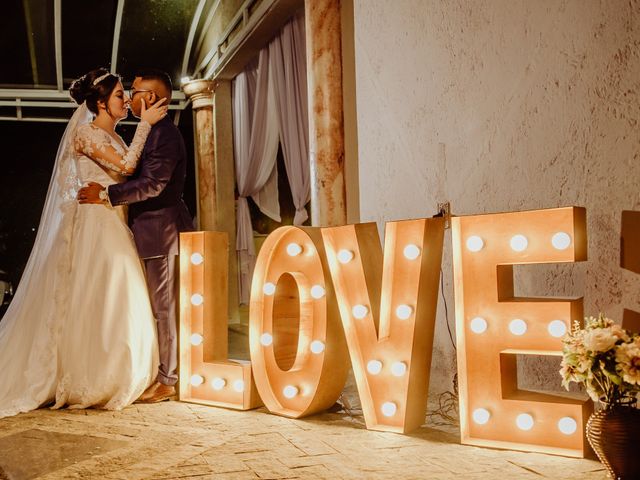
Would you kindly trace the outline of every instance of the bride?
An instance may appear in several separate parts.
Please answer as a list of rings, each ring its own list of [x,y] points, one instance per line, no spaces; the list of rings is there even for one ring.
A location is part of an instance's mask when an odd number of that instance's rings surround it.
[[[72,116],[60,143],[36,240],[15,296],[0,324],[0,418],[36,409],[45,404],[55,402],[54,407],[120,409],[132,403],[154,381],[158,362],[155,322],[140,261],[122,207],[76,203],[76,190],[90,181],[108,185],[120,182],[134,171],[151,127],[166,115],[167,107],[162,105],[164,99],[144,111],[130,147],[114,132],[115,125],[127,115],[130,100],[124,91],[120,78],[104,69],[97,69],[75,81],[70,88],[71,96],[80,106]]]

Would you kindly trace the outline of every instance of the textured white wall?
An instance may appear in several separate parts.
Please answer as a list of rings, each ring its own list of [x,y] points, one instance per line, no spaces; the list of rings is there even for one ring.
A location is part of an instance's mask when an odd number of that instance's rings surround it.
[[[620,320],[623,307],[640,310],[640,277],[619,268],[620,213],[623,209],[640,210],[640,3],[635,0],[520,0],[355,0],[355,38],[361,221],[376,222],[430,216],[435,212],[437,202],[450,201],[455,215],[534,209],[574,205],[587,207],[590,260],[581,264],[520,267],[516,273],[518,294],[585,297],[585,313],[596,314],[599,309]],[[456,360],[446,330],[442,297],[439,304],[432,372],[432,395],[450,388]],[[555,366],[539,360],[526,362],[524,385],[550,388],[560,386]],[[443,267],[446,298],[452,330],[454,323],[450,236],[447,231]]]

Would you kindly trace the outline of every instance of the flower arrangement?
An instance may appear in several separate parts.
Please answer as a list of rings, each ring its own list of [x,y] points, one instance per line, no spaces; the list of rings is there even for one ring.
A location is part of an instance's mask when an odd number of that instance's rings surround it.
[[[560,372],[563,379],[562,384],[567,390],[571,381],[583,384],[591,399],[602,402],[605,408],[613,408],[613,406],[635,400],[637,394],[640,390],[640,336],[627,331],[602,314],[597,317],[586,317],[584,328],[580,328],[580,323],[575,321],[572,330],[563,337],[563,356]]]

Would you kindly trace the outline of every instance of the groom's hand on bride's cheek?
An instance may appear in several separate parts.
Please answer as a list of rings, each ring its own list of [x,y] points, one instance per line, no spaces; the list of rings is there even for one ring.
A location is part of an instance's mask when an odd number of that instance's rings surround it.
[[[77,198],[80,204],[99,204],[104,203],[103,199],[100,196],[100,192],[105,189],[103,186],[97,183],[93,182],[89,182],[87,186],[81,188],[78,192]]]

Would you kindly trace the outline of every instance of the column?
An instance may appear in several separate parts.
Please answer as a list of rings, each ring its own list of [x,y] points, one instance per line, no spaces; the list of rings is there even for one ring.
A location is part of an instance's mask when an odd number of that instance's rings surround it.
[[[228,81],[213,82],[209,80],[197,79],[183,84],[182,88],[187,96],[191,99],[194,118],[194,134],[196,165],[196,181],[199,230],[224,232],[228,234],[230,248],[229,255],[229,323],[236,323],[239,318],[238,308],[237,259],[235,248],[235,208],[234,187],[235,183],[234,170],[231,106],[231,89]]]
[[[340,0],[305,0],[306,44],[309,105],[311,197],[311,218],[313,226],[330,226],[345,225],[347,220],[344,167],[345,159],[342,74],[341,31],[341,9]]]
[[[184,84],[182,88],[187,96],[191,99],[194,118],[194,133],[196,164],[196,178],[198,221],[198,229],[205,231],[216,231],[216,211],[217,205],[213,121],[213,96],[215,88],[215,82],[206,80],[193,80]]]

